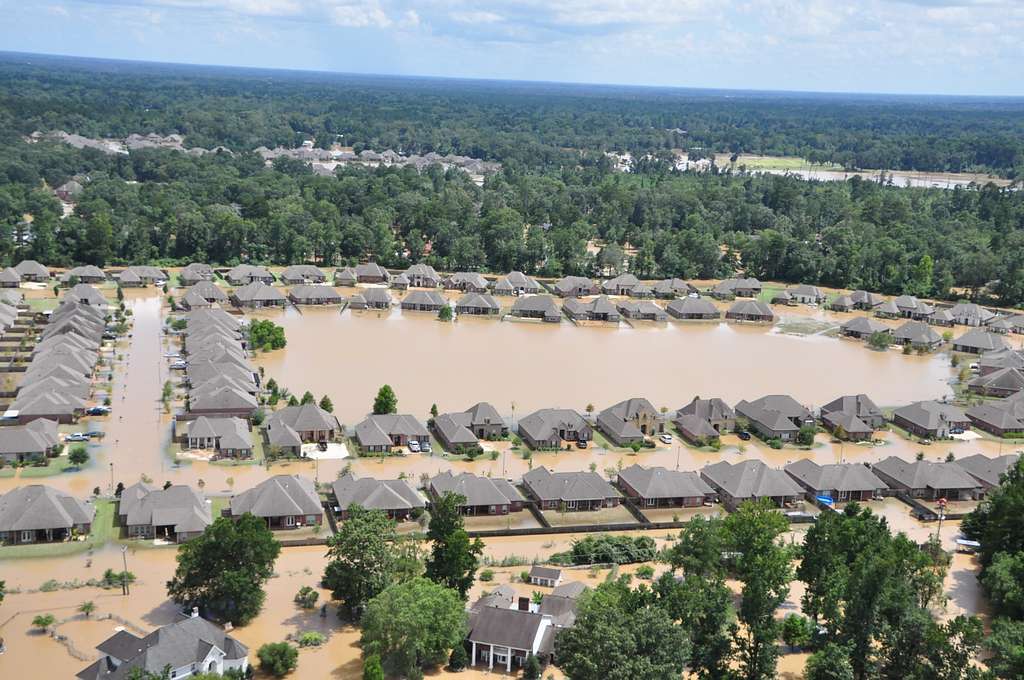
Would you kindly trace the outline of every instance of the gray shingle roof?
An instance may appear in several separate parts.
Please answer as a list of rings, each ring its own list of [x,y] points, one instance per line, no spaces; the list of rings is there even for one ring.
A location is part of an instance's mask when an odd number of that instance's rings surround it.
[[[313,480],[297,475],[277,475],[262,482],[255,487],[232,497],[230,507],[232,516],[238,516],[247,512],[260,517],[271,517],[321,514],[322,508]]]
[[[979,352],[983,352],[1000,349],[1005,349],[1009,347],[1008,343],[1000,334],[990,332],[982,328],[975,328],[968,331],[959,337],[953,340],[954,347],[965,347]]]
[[[725,461],[706,466],[702,470],[701,474],[713,487],[722,489],[735,499],[771,497],[798,496],[803,492],[790,477],[783,471],[771,468],[759,460],[747,460],[736,464],[731,464]]]
[[[669,470],[663,467],[645,467],[635,464],[620,471],[617,476],[632,488],[644,499],[692,498],[713,494],[714,490],[703,480],[697,472],[687,471]]]
[[[784,469],[793,478],[805,484],[814,491],[831,490],[851,492],[870,491],[875,491],[887,488],[886,484],[881,480],[867,467],[861,464],[850,463],[819,465],[808,459],[803,459],[786,465]]]
[[[607,431],[620,437],[642,437],[643,435],[638,426],[634,423],[634,419],[644,414],[659,420],[664,420],[662,415],[646,398],[631,398],[613,405],[601,411],[597,417],[598,423]]]
[[[955,463],[937,462],[922,460],[910,462],[891,456],[873,465],[873,469],[884,473],[908,489],[919,489],[930,488],[938,490],[955,489],[973,489],[978,487],[979,483],[961,467]]]
[[[74,525],[91,523],[95,513],[95,507],[50,487],[36,484],[15,488],[5,494],[0,495],[0,532],[54,529],[69,529]]]
[[[712,315],[718,317],[721,313],[715,305],[709,300],[702,298],[693,298],[687,297],[678,300],[674,300],[668,304],[667,309],[668,313],[676,317],[695,316],[705,316]]]
[[[920,401],[895,409],[894,416],[898,416],[923,429],[930,430],[937,429],[943,421],[957,423],[967,422],[968,418],[962,409],[952,404],[933,401]]]
[[[840,328],[846,332],[852,332],[864,335],[869,335],[877,332],[886,333],[890,333],[891,329],[886,325],[869,317],[861,316],[857,316],[843,323]]]
[[[334,482],[332,486],[339,507],[345,509],[354,503],[366,509],[389,511],[399,511],[425,507],[425,501],[412,487],[407,481],[400,479],[379,480],[367,477],[357,478],[351,474],[346,474]]]
[[[991,458],[982,454],[975,454],[964,458],[956,460],[955,463],[965,470],[974,478],[990,486],[997,486],[1000,482],[1000,477],[1016,465],[1020,457],[1018,454],[1009,454]]]
[[[534,468],[523,475],[523,484],[542,501],[560,501],[565,502],[574,501],[603,500],[609,498],[618,498],[621,494],[610,484],[595,472],[551,472],[544,466]]]
[[[173,485],[165,489],[151,490],[126,509],[118,509],[125,525],[150,525],[156,527],[173,526],[175,532],[200,532],[212,523],[210,509],[203,497],[188,485]]]
[[[518,426],[520,431],[533,439],[538,441],[548,439],[555,432],[562,429],[577,431],[585,425],[585,421],[578,412],[568,409],[541,409],[519,420]]]
[[[896,329],[893,333],[894,339],[899,342],[908,342],[915,345],[934,345],[940,343],[942,340],[941,336],[930,326],[924,322],[920,321],[908,321]]]
[[[417,419],[411,415],[405,414],[377,414],[369,416],[355,427],[355,434],[360,444],[364,446],[372,446],[391,445],[393,436],[403,435],[409,437],[422,437],[430,436],[424,425]]]
[[[466,498],[465,505],[474,506],[507,505],[511,502],[520,502],[524,499],[507,480],[478,476],[467,472],[455,475],[450,471],[444,471],[431,479],[429,483],[433,492],[439,496],[449,493],[461,495]]]

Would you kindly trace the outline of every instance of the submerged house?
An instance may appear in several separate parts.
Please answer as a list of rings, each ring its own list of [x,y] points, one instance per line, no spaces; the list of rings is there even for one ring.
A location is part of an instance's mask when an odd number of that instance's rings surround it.
[[[363,451],[370,452],[389,452],[393,446],[408,446],[410,441],[416,441],[419,445],[429,441],[429,433],[424,425],[413,416],[405,414],[373,414],[355,426],[355,439]]]
[[[736,413],[749,421],[750,426],[764,438],[788,441],[795,439],[801,427],[814,422],[809,410],[789,395],[768,395],[752,402],[740,401],[735,408]]]
[[[248,307],[253,308],[286,306],[287,300],[280,290],[260,281],[255,281],[234,290],[230,296],[232,303],[239,307]]]
[[[443,279],[442,284],[445,289],[462,291],[468,293],[487,293],[491,283],[481,274],[477,272],[456,272]]]
[[[668,315],[665,310],[653,302],[646,300],[621,300],[616,303],[616,307],[620,314],[627,318],[635,320],[658,321],[667,321]]]
[[[699,473],[690,471],[669,470],[663,467],[644,467],[636,463],[618,472],[616,484],[623,494],[637,505],[646,508],[675,507],[700,507],[713,498],[716,492],[701,477]]]
[[[717,320],[721,318],[721,313],[715,305],[708,300],[701,298],[686,297],[681,299],[675,300],[669,303],[666,309],[667,313],[675,318],[683,320]]]
[[[518,434],[531,449],[559,449],[563,442],[572,442],[589,441],[593,436],[592,428],[580,414],[570,409],[542,409],[532,413],[521,419],[518,424]]]
[[[735,511],[744,501],[768,499],[777,507],[784,507],[803,495],[802,489],[783,471],[771,468],[761,461],[751,459],[734,464],[724,461],[706,466],[701,471],[701,478],[715,490],[724,506],[731,511]]]
[[[541,293],[543,289],[539,283],[534,279],[518,271],[513,271],[507,275],[498,279],[494,284],[492,289],[495,295],[506,296],[521,295],[526,294],[533,295]]]
[[[679,297],[685,297],[689,295],[698,293],[698,289],[691,284],[681,279],[675,278],[670,278],[656,282],[652,289],[654,296],[659,298],[668,299]]]
[[[973,477],[955,462],[936,462],[924,460],[909,462],[893,456],[872,465],[872,471],[891,488],[906,494],[913,498],[936,500],[943,498],[950,500],[970,500],[979,496],[981,489],[981,483]]]
[[[408,280],[409,286],[421,288],[435,288],[439,286],[441,282],[441,278],[433,267],[429,265],[421,263],[417,263],[410,266],[404,273]]]
[[[536,500],[541,510],[590,511],[617,506],[621,501],[621,495],[614,487],[595,472],[552,472],[540,465],[523,475],[522,483],[529,496]]]
[[[448,304],[444,297],[438,292],[434,290],[415,290],[407,294],[400,304],[403,311],[419,311],[436,312]]]
[[[461,496],[465,499],[460,506],[461,513],[468,515],[501,515],[521,511],[524,506],[524,498],[508,480],[479,476],[469,473],[454,474],[450,471],[443,471],[429,480],[427,490],[431,498],[437,500],[449,493]]]
[[[457,314],[463,314],[487,316],[499,316],[502,308],[495,298],[489,294],[476,292],[468,292],[460,297],[455,304],[455,310]]]
[[[90,533],[96,507],[48,486],[34,484],[17,487],[0,496],[0,543],[17,544],[62,541]]]
[[[424,499],[405,479],[392,479],[380,480],[368,477],[358,478],[348,472],[331,484],[335,502],[335,510],[341,520],[347,520],[349,516],[349,508],[353,505],[357,505],[365,509],[385,512],[390,519],[401,521],[410,519],[424,509],[426,504]]]
[[[784,471],[805,491],[808,499],[813,500],[817,497],[829,497],[835,502],[860,501],[868,501],[879,496],[888,488],[887,484],[874,474],[870,468],[862,464],[848,463],[820,465],[808,459],[803,459],[785,465]]]
[[[952,341],[954,351],[978,354],[995,350],[1008,349],[1010,344],[998,333],[989,332],[981,328],[974,328]]]
[[[937,439],[949,438],[951,433],[955,430],[964,430],[970,428],[970,420],[962,409],[952,404],[932,400],[918,402],[898,408],[893,413],[893,423],[897,426],[916,436]]]
[[[710,292],[712,296],[721,299],[731,299],[737,297],[757,297],[762,292],[762,283],[755,278],[734,278],[730,279],[726,279],[713,286]]]
[[[487,402],[479,402],[465,411],[440,414],[432,422],[433,429],[445,449],[451,451],[479,447],[479,440],[495,440],[508,436],[508,427],[493,405]]]
[[[1017,368],[1004,368],[993,372],[977,376],[968,382],[968,390],[975,394],[993,397],[1007,397],[1024,389],[1024,372]]]
[[[512,316],[533,319],[539,319],[545,322],[559,323],[563,316],[553,297],[546,295],[526,295],[516,299],[511,312]]]
[[[891,338],[892,330],[889,326],[866,316],[859,316],[848,320],[840,326],[840,333],[845,336],[860,339],[865,339],[869,338],[876,333],[883,333]]]
[[[875,430],[885,426],[885,416],[876,404],[865,394],[842,396],[822,406],[820,411],[823,424],[831,431],[837,435],[842,435],[851,440],[857,440],[870,439]]]
[[[326,305],[341,304],[344,299],[335,289],[329,286],[319,285],[300,284],[295,286],[289,291],[288,298],[293,304],[300,305]]]
[[[589,278],[577,276],[566,276],[554,284],[554,290],[555,294],[561,297],[580,297],[594,295],[598,294],[599,290],[596,284]]]
[[[926,323],[921,321],[908,321],[892,332],[893,342],[900,345],[909,346],[915,349],[932,350],[942,345],[942,337],[930,326]]]
[[[642,442],[646,436],[652,436],[664,432],[665,417],[646,398],[632,398],[620,402],[601,411],[597,417],[597,427],[617,446],[628,446],[636,442]]]
[[[620,319],[619,311],[606,296],[603,295],[592,299],[584,301],[574,298],[567,299],[563,305],[563,310],[570,319],[577,320],[600,321],[617,323]]]
[[[725,316],[726,320],[766,323],[770,323],[774,322],[775,317],[774,313],[769,305],[758,300],[741,300],[736,302],[726,311]]]
[[[181,543],[199,536],[212,522],[211,511],[205,499],[188,485],[174,485],[164,488],[155,488],[140,482],[123,489],[118,505],[118,515],[120,524],[131,538],[161,538]]]
[[[1016,466],[1020,458],[1020,454],[1008,454],[995,457],[990,457],[980,454],[975,454],[958,460],[954,462],[980,483],[982,493],[986,493],[991,489],[999,485],[1003,476]]]
[[[255,487],[231,497],[228,511],[230,518],[237,519],[246,513],[265,519],[271,529],[291,529],[304,526],[321,525],[323,520],[323,509],[313,481],[303,475],[274,475]]]
[[[298,265],[293,265],[285,268],[281,274],[281,282],[287,285],[312,284],[320,284],[326,282],[326,276],[323,271],[313,265],[303,264]]]

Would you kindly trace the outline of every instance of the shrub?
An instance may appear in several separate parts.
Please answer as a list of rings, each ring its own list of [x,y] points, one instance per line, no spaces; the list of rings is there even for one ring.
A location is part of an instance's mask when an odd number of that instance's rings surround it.
[[[641,579],[648,580],[652,579],[654,574],[654,567],[650,565],[640,565],[636,570],[636,576]]]
[[[449,659],[448,669],[451,671],[456,672],[464,670],[468,664],[469,659],[464,644],[457,644],[452,650]]]
[[[494,576],[493,570],[489,569],[483,569],[479,574],[479,580],[483,582],[489,582],[493,580]]]
[[[317,631],[306,631],[301,634],[298,639],[298,643],[300,647],[317,647],[323,644],[327,639],[325,635]]]
[[[319,594],[316,590],[309,586],[304,586],[299,589],[294,598],[294,602],[301,607],[307,609],[311,609],[315,607],[319,596]]]
[[[257,655],[262,670],[276,677],[282,677],[296,668],[298,657],[298,649],[287,642],[278,642],[276,643],[266,643],[259,648]]]

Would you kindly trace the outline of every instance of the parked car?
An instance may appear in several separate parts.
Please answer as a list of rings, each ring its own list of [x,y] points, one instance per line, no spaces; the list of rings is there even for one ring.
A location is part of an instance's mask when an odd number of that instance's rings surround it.
[[[326,441],[322,441],[318,442],[317,447],[319,451],[323,452],[327,451],[328,447],[328,445]]]
[[[430,442],[423,442],[420,446],[420,451],[423,453],[432,453],[432,448]]]
[[[950,428],[950,433],[953,434],[964,434],[965,430],[960,427]]]
[[[187,363],[182,360],[178,360],[170,363],[170,369],[175,370],[183,370],[187,368]]]
[[[411,452],[420,452],[420,446],[418,441],[414,440],[410,440],[408,443],[408,450]]]
[[[100,430],[90,430],[84,433],[89,438],[103,438],[106,434]]]
[[[80,432],[75,433],[71,433],[66,435],[64,439],[65,442],[88,442],[90,438],[86,433]]]
[[[743,441],[749,441],[751,438],[751,434],[746,431],[741,431],[737,433],[738,438]]]
[[[111,412],[111,408],[107,406],[93,406],[86,409],[85,414],[91,416],[96,416],[107,415]]]
[[[659,436],[659,440],[666,444],[671,444],[673,440],[672,435],[668,433],[664,433]]]
[[[579,439],[576,443],[577,448],[581,449],[585,449],[589,446],[587,440]]]

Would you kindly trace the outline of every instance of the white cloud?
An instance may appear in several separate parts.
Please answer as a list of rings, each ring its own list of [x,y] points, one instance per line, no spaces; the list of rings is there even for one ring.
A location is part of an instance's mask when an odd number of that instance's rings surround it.
[[[337,5],[329,9],[329,15],[334,24],[344,27],[363,28],[369,27],[386,28],[392,25],[392,20],[375,0]]]
[[[491,24],[503,21],[504,18],[498,13],[487,11],[455,11],[450,14],[452,19],[459,23],[468,24]]]

